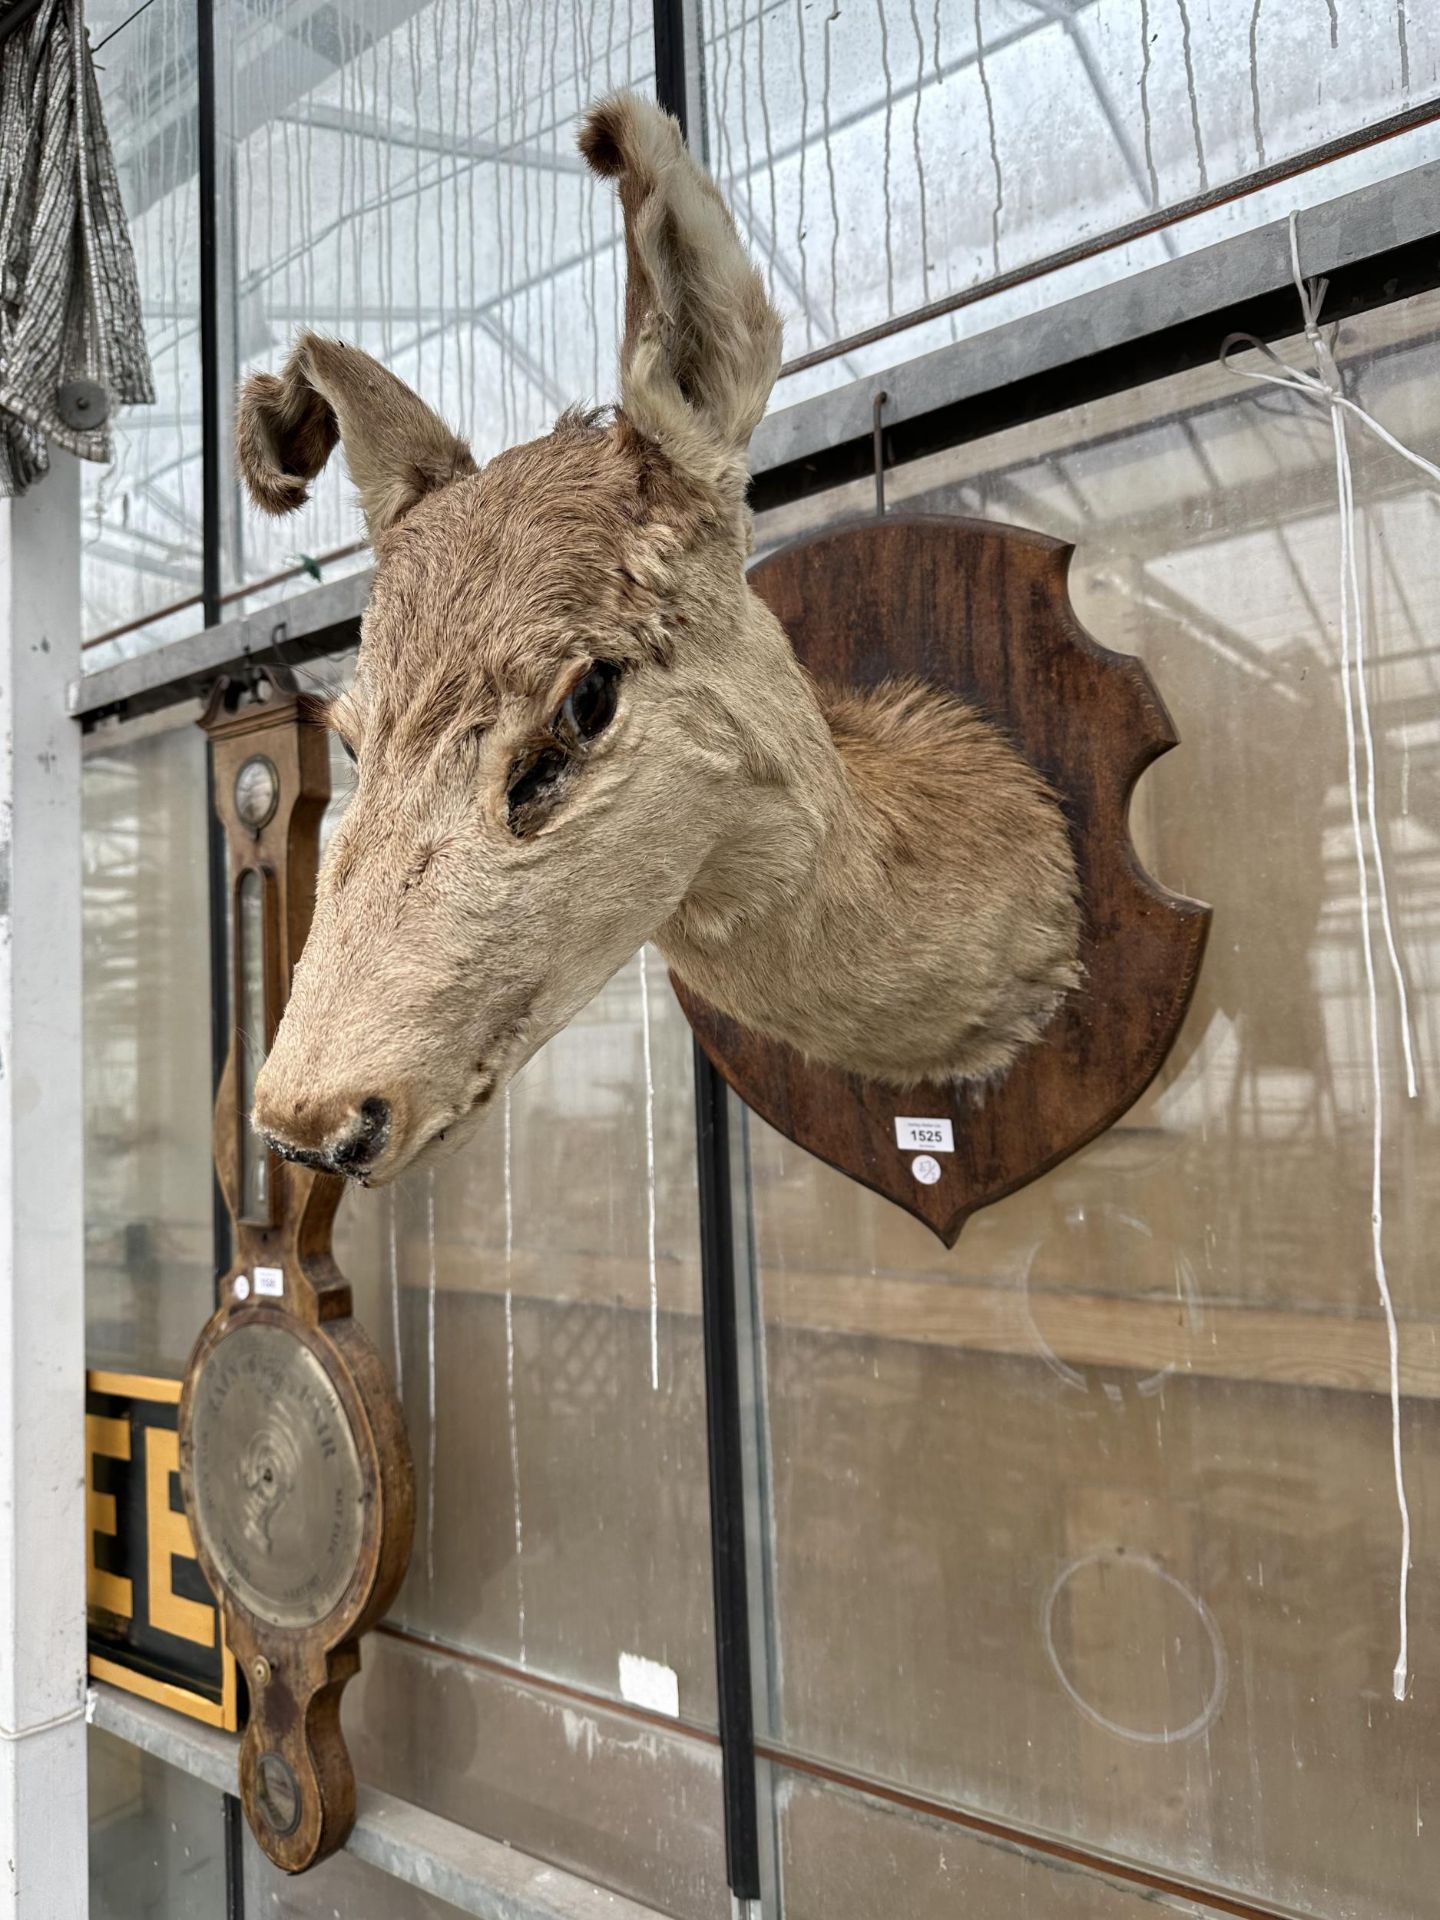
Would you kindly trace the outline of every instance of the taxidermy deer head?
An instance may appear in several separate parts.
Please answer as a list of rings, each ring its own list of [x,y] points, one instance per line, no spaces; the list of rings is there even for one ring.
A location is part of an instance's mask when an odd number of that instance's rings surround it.
[[[689,158],[673,119],[626,93],[590,111],[579,144],[595,173],[619,181],[628,267],[620,404],[611,414],[566,413],[550,435],[477,467],[465,444],[410,390],[361,351],[307,333],[279,375],[254,375],[240,394],[236,436],[241,473],[257,506],[291,512],[339,441],[374,543],[375,572],[354,685],[327,712],[357,767],[358,787],[326,851],[311,930],[276,1043],[258,1079],[253,1120],[283,1156],[374,1182],[389,1180],[439,1138],[462,1133],[530,1057],[651,938],[679,976],[721,1011],[815,1060],[895,1083],[996,1077],[1042,1029],[1077,976],[1078,911],[1073,857],[1056,799],[998,731],[951,697],[912,683],[861,693],[817,687],[800,667],[779,624],[747,585],[746,452],[780,365],[780,325],[716,188]]]

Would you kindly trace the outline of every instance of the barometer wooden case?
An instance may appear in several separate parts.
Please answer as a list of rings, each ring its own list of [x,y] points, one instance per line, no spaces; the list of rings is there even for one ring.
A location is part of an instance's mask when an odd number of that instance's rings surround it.
[[[313,908],[321,818],[330,793],[326,735],[302,716],[297,696],[279,675],[259,674],[243,685],[221,680],[200,723],[210,737],[216,804],[228,847],[231,1042],[214,1112],[214,1166],[233,1225],[234,1260],[188,1366],[179,1414],[181,1485],[200,1561],[223,1609],[228,1638],[249,1691],[249,1717],[240,1754],[240,1791],[251,1829],[270,1860],[297,1873],[341,1847],[353,1822],[356,1787],[338,1716],[342,1689],[359,1667],[358,1637],[392,1601],[408,1562],[413,1526],[413,1472],[400,1408],[379,1355],[352,1315],[351,1289],[331,1258],[331,1227],[343,1185],[338,1178],[276,1160],[247,1124],[255,1078],[278,1024]]]

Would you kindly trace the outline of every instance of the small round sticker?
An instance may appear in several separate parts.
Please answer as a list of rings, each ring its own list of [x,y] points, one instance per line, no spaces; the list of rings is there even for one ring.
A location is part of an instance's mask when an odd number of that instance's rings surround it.
[[[927,1154],[920,1154],[913,1159],[911,1170],[916,1180],[927,1186],[935,1184],[941,1179],[942,1168],[935,1158]]]
[[[251,1288],[249,1276],[243,1273],[236,1277],[233,1290],[236,1298],[243,1301],[248,1298]]]

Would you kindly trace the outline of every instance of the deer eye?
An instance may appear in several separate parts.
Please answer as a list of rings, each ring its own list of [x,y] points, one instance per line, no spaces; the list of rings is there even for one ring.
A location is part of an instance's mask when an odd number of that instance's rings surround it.
[[[616,711],[621,669],[615,663],[597,661],[577,684],[563,704],[557,723],[557,731],[565,731],[582,741],[594,738],[609,725]]]
[[[544,750],[513,776],[507,791],[508,824],[514,833],[520,830],[520,817],[525,809],[544,797],[555,784],[567,763],[565,754],[556,747]]]

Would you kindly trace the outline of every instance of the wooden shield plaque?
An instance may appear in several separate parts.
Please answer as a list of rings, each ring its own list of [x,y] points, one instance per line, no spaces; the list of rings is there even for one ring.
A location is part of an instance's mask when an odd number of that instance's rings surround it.
[[[928,1083],[904,1091],[804,1062],[791,1048],[745,1030],[673,982],[703,1047],[731,1087],[770,1124],[811,1153],[903,1206],[952,1246],[970,1214],[1046,1172],[1115,1122],[1154,1079],[1175,1038],[1192,994],[1208,931],[1210,908],[1164,890],[1141,869],[1128,835],[1128,805],[1137,777],[1179,738],[1144,665],[1100,646],[1081,628],[1065,584],[1072,548],[1042,535],[990,522],[900,515],[845,525],[789,546],[757,565],[749,580],[784,625],[800,660],[817,679],[865,687],[908,675],[950,689],[1001,726],[1058,794],[1068,819],[1081,887],[1083,984],[1071,995],[1041,1041],[1020,1057],[1000,1084],[976,1093],[964,1085]]]
[[[272,1862],[297,1873],[341,1847],[354,1821],[355,1782],[340,1728],[340,1693],[359,1667],[358,1637],[389,1606],[405,1570],[413,1531],[413,1475],[402,1414],[382,1361],[352,1314],[350,1289],[330,1255],[331,1227],[343,1186],[340,1178],[277,1161],[247,1125],[255,1075],[276,1030],[313,908],[320,821],[329,792],[327,735],[300,715],[297,698],[279,676],[260,675],[249,687],[219,682],[202,722],[211,739],[217,810],[225,827],[230,873],[231,1044],[214,1111],[215,1166],[234,1229],[234,1260],[187,1368],[179,1415],[181,1484],[199,1561],[222,1606],[228,1640],[249,1690],[249,1715],[240,1756],[240,1792],[253,1833]]]

